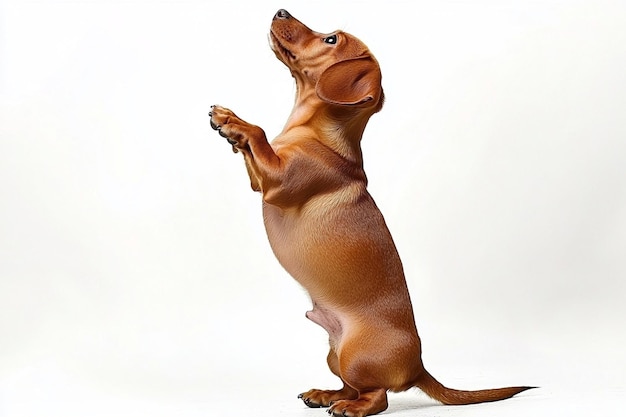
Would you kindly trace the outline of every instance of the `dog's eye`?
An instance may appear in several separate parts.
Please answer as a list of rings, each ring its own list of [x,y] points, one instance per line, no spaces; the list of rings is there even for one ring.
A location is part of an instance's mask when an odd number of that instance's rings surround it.
[[[332,35],[323,39],[324,42],[328,44],[336,44],[337,42],[337,35]]]

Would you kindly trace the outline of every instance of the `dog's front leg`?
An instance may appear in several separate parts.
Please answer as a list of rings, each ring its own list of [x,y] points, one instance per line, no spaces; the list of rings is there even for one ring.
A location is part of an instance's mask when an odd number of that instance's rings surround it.
[[[263,191],[263,186],[264,180],[276,173],[280,167],[280,160],[267,140],[265,133],[260,127],[251,124],[244,121],[237,116],[230,110],[221,106],[213,105],[209,114],[211,127],[219,132],[221,136],[226,138],[229,143],[233,146],[233,151],[242,153],[244,157],[248,173],[250,177],[252,189],[256,191]]]

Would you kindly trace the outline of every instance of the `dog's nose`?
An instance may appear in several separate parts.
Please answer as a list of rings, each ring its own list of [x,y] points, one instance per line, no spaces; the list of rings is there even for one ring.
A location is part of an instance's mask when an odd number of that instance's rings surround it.
[[[291,16],[288,11],[285,10],[285,9],[281,9],[275,14],[274,19],[287,19],[291,18]]]

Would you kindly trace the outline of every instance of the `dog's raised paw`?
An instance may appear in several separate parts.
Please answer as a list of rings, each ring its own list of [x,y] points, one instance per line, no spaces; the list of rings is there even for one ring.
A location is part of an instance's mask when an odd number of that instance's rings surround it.
[[[245,146],[247,142],[245,135],[240,130],[246,123],[242,121],[230,110],[218,105],[212,105],[208,114],[210,118],[210,124],[211,128],[217,131],[221,137],[225,138],[229,144],[233,146],[233,151],[238,153],[238,148],[241,148]]]

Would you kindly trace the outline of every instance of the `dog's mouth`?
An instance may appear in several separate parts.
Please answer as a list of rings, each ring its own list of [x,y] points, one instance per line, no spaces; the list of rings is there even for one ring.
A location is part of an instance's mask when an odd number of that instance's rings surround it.
[[[287,48],[283,45],[277,36],[270,30],[270,46],[273,51],[281,56],[286,59],[292,60],[296,60],[296,56]]]

